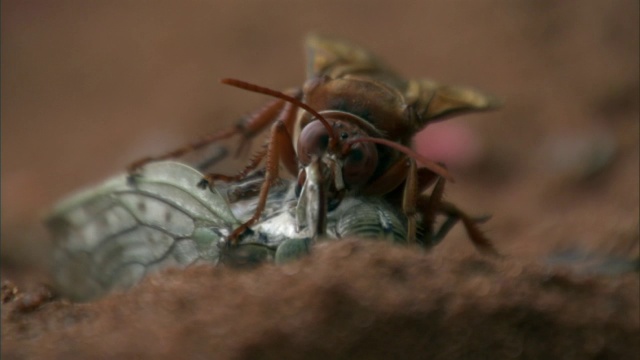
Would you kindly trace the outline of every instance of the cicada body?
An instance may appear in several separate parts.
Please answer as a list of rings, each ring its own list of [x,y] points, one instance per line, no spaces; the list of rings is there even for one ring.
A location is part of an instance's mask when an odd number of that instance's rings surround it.
[[[252,216],[258,199],[257,192],[263,175],[258,172],[250,174],[242,181],[220,185],[203,191],[195,185],[204,176],[195,169],[180,163],[167,161],[148,164],[133,182],[127,175],[120,175],[69,197],[56,205],[47,217],[47,225],[53,236],[53,277],[59,292],[74,300],[90,300],[116,289],[125,289],[135,284],[147,275],[169,267],[186,267],[199,263],[250,266],[269,261],[284,262],[298,257],[308,252],[311,239],[309,232],[298,231],[295,220],[297,200],[294,189],[295,183],[283,180],[271,187],[261,222],[255,223],[250,234],[243,237],[236,247],[228,248],[224,241],[234,229]],[[338,239],[350,236],[385,239],[395,242],[402,242],[406,236],[405,219],[394,207],[380,199],[366,197],[346,199],[327,219],[327,238]]]

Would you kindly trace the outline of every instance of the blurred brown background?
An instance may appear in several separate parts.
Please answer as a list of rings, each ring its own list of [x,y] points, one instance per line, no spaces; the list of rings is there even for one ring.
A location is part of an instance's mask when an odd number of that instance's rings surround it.
[[[3,281],[2,358],[165,358],[214,356],[218,358],[337,358],[385,358],[402,352],[408,358],[502,358],[634,358],[638,355],[639,157],[639,4],[638,0],[530,1],[503,0],[399,1],[314,0],[178,1],[3,0],[1,4],[2,187],[1,276],[16,283],[21,291],[15,299]],[[37,308],[37,292],[32,292],[48,261],[50,240],[41,222],[57,199],[122,171],[133,160],[170,149],[233,122],[265,101],[264,97],[219,85],[220,77],[236,77],[274,88],[297,86],[304,82],[303,36],[312,31],[342,36],[369,48],[405,76],[430,77],[445,83],[471,85],[502,97],[506,105],[500,111],[457,118],[427,129],[420,145],[433,145],[431,151],[466,149],[465,161],[449,162],[457,182],[448,186],[446,197],[473,214],[494,214],[483,227],[505,258],[499,260],[480,257],[458,225],[443,242],[429,253],[380,243],[349,241],[320,244],[311,256],[283,267],[264,266],[258,271],[237,273],[225,268],[200,267],[158,274],[130,291],[83,305],[58,299]],[[549,262],[549,254],[564,254],[570,271]],[[583,276],[580,260],[593,260],[595,276]]]
[[[449,197],[476,211],[495,214],[488,231],[503,249],[525,248],[550,237],[598,242],[619,231],[633,239],[637,234],[638,202],[638,2],[634,0],[565,2],[555,1],[300,1],[33,1],[3,0],[2,8],[2,263],[6,271],[28,260],[46,259],[46,251],[34,255],[48,240],[39,220],[56,199],[120,171],[138,157],[165,151],[236,120],[262,103],[265,98],[219,85],[218,78],[236,77],[275,88],[299,85],[304,79],[303,36],[311,31],[337,35],[367,46],[405,76],[430,77],[446,83],[472,85],[503,97],[507,105],[499,112],[459,118],[450,122],[471,128],[482,145],[475,162],[457,171],[457,184],[449,187]]]

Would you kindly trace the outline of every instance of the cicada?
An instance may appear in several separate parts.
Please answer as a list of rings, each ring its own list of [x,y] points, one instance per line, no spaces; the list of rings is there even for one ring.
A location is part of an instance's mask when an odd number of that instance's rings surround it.
[[[259,220],[265,208],[270,189],[279,178],[280,164],[297,179],[299,197],[307,187],[309,172],[315,171],[313,183],[319,185],[314,222],[317,233],[322,234],[326,215],[348,197],[367,196],[381,198],[398,207],[407,218],[407,242],[431,243],[433,235],[445,233],[456,221],[461,220],[471,240],[479,249],[494,252],[492,245],[476,225],[485,218],[473,218],[452,204],[441,201],[445,181],[453,179],[444,166],[425,158],[410,149],[415,134],[431,123],[462,113],[493,109],[499,105],[493,97],[467,87],[442,85],[430,80],[408,80],[398,75],[367,50],[342,40],[312,34],[307,39],[307,79],[302,86],[281,92],[234,79],[223,79],[222,83],[271,96],[273,100],[238,123],[235,127],[214,133],[200,140],[160,156],[144,158],[130,165],[129,170],[132,174],[148,162],[177,157],[215,142],[237,136],[241,139],[240,148],[247,148],[255,135],[269,128],[269,139],[241,172],[234,176],[210,173],[198,184],[205,188],[220,180],[230,182],[242,180],[265,160],[264,175],[253,215],[233,231],[228,239],[230,245],[237,245],[240,237],[248,232]],[[439,230],[433,230],[437,214],[448,218]],[[417,221],[421,221],[427,230],[418,235]],[[304,195],[300,206],[309,207],[308,196]],[[431,186],[435,186],[430,195],[422,194]],[[306,223],[299,216],[297,223]],[[309,212],[299,211],[307,216]]]
[[[244,237],[232,248],[225,246],[225,239],[238,226],[252,216],[258,199],[257,193],[264,175],[259,171],[253,172],[241,181],[221,184],[205,191],[195,186],[204,174],[184,164],[168,161],[150,164],[144,168],[134,182],[128,181],[128,175],[120,175],[71,196],[56,204],[47,218],[47,225],[52,233],[54,241],[52,271],[57,291],[75,300],[90,300],[115,289],[129,288],[148,274],[170,267],[184,267],[199,263],[217,264],[221,263],[233,266],[251,266],[268,261],[283,262],[294,259],[308,252],[312,238],[311,231],[299,231],[295,221],[298,198],[295,194],[295,183],[290,180],[279,181],[271,187],[261,221],[253,225],[251,234]],[[336,239],[353,236],[402,242],[406,237],[405,219],[392,205],[378,198],[368,197],[350,197],[329,213],[325,227],[328,237]],[[308,205],[315,200],[310,194],[309,199]],[[315,221],[316,217],[311,215],[309,222]]]

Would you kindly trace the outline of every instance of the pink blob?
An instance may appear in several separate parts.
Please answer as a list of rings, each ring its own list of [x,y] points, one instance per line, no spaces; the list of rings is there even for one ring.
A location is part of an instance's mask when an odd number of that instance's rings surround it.
[[[429,125],[414,137],[414,147],[416,151],[430,159],[444,163],[449,166],[456,167],[465,167],[471,165],[474,161],[478,160],[481,154],[482,146],[478,138],[472,129],[466,125],[453,122],[442,122]]]

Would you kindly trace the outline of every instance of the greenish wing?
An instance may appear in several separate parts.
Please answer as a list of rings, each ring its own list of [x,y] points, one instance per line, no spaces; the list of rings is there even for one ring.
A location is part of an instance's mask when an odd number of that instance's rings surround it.
[[[95,297],[114,288],[125,288],[137,282],[149,271],[174,265],[187,266],[200,260],[214,263],[218,261],[218,242],[239,224],[219,192],[199,189],[196,185],[202,178],[202,174],[185,165],[174,162],[160,162],[147,165],[133,178],[127,175],[121,175],[106,181],[102,184],[73,195],[56,205],[46,220],[55,244],[53,276],[62,292],[75,299],[83,300]]]

